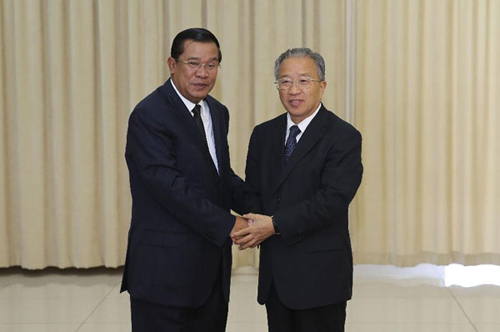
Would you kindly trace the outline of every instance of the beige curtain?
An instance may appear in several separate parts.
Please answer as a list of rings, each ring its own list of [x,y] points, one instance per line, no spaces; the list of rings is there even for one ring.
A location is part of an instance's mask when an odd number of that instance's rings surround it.
[[[135,104],[169,77],[165,63],[173,36],[185,27],[202,26],[214,31],[221,43],[224,61],[213,94],[230,108],[230,150],[234,169],[243,176],[248,139],[254,126],[283,112],[273,83],[273,61],[288,47],[308,46],[322,53],[327,63],[327,91],[323,99],[326,106],[357,126],[364,135],[364,181],[352,207],[351,229],[356,263],[411,265],[423,262],[444,263],[500,263],[500,228],[496,222],[500,213],[500,136],[495,129],[500,128],[500,1],[494,0],[177,0],[0,0],[0,267],[19,265],[25,268],[115,266],[123,265],[130,214],[130,196],[124,150],[128,115]],[[235,252],[235,266],[258,265],[256,251]]]
[[[500,263],[500,103],[500,1],[496,0],[383,0],[355,1],[354,29],[355,33],[355,123],[364,135],[364,156],[365,174],[362,186],[353,209],[352,230],[357,263],[391,263],[404,266],[427,262],[442,264],[456,262],[465,264]]]
[[[215,33],[221,43],[223,55],[222,69],[213,94],[228,106],[231,114],[230,129],[230,150],[234,169],[243,176],[248,140],[253,126],[283,112],[273,84],[273,61],[280,53],[289,47],[308,46],[322,52],[327,63],[328,92],[324,103],[341,115],[345,116],[345,0],[316,0],[312,1],[292,0],[169,0],[0,0],[0,267],[19,265],[32,270],[48,266],[67,267],[119,266],[123,264],[130,216],[130,195],[124,153],[128,115],[136,103],[168,78],[166,63],[173,37],[183,29],[195,26],[206,27]],[[235,266],[258,264],[256,250],[235,254]]]

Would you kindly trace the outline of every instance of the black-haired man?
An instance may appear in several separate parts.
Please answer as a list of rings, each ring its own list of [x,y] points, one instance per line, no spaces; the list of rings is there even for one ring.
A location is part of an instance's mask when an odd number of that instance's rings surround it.
[[[130,116],[127,138],[126,159],[129,170],[132,199],[132,217],[122,289],[131,293],[132,331],[209,331],[218,332],[225,331],[228,303],[231,266],[231,246],[230,233],[248,225],[244,218],[232,216],[229,210],[242,211],[238,194],[244,182],[234,174],[230,166],[227,137],[229,116],[227,108],[209,95],[215,83],[221,58],[219,42],[209,30],[194,27],[181,32],[174,38],[168,63],[171,78],[139,103]]]

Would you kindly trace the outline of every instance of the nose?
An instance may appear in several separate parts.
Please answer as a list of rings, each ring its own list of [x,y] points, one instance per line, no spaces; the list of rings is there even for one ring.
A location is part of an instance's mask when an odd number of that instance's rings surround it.
[[[199,77],[207,77],[208,75],[208,70],[206,69],[204,64],[202,64],[196,71],[196,75]]]
[[[288,93],[291,94],[297,94],[303,91],[298,87],[298,84],[294,82],[293,84],[292,82],[292,86],[288,89]]]

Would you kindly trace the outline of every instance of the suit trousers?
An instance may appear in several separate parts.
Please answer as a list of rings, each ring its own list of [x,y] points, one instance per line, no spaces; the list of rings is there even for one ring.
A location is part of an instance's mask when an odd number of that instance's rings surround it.
[[[344,328],[346,316],[346,301],[321,307],[301,310],[292,310],[283,305],[273,284],[271,288],[269,296],[265,304],[267,312],[269,332],[344,332]]]
[[[196,308],[190,308],[167,306],[138,299],[130,298],[131,304],[132,332],[224,332],[226,328],[228,309],[228,305],[223,296],[220,272],[208,301],[200,307]]]

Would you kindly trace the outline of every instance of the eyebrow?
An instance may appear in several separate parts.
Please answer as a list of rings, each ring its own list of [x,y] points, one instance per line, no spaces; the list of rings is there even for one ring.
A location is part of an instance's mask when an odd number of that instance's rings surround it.
[[[299,73],[298,75],[303,77],[303,76],[311,78],[311,75],[308,73]],[[278,77],[280,78],[288,78],[291,76],[289,75],[284,75],[282,76]]]
[[[201,61],[201,58],[197,57],[191,57],[186,60],[196,60]],[[213,58],[207,61],[208,62],[214,61],[218,61],[218,58],[216,57]]]

